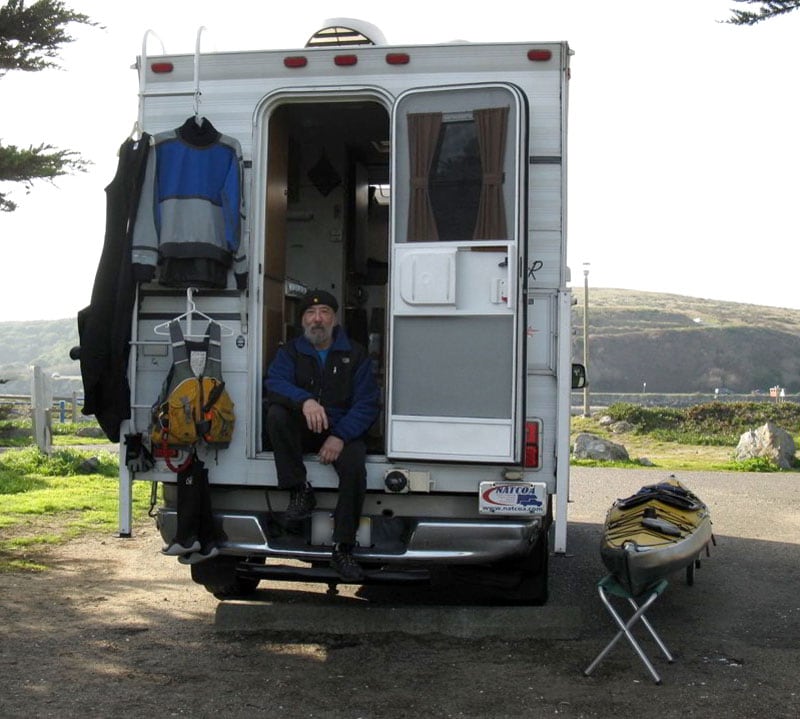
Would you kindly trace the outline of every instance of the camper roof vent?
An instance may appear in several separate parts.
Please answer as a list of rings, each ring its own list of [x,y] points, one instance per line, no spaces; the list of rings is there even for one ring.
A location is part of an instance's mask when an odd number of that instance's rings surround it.
[[[306,43],[306,47],[334,47],[364,45],[386,45],[386,40],[380,29],[368,22],[356,19],[346,18],[325,19],[322,29],[314,33]]]

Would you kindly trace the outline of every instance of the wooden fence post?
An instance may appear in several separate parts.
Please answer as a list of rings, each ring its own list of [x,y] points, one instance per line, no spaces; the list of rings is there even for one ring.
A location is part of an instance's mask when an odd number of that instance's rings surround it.
[[[46,454],[50,454],[52,442],[51,411],[53,399],[52,390],[41,367],[37,365],[31,365],[31,402],[33,433],[34,439],[40,451]]]

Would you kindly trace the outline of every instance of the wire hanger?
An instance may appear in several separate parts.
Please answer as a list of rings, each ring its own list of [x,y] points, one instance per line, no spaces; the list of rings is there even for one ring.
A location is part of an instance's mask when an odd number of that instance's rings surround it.
[[[202,125],[202,118],[199,111],[201,93],[200,88],[200,75],[199,71],[200,61],[200,46],[202,33],[206,30],[205,26],[200,26],[197,32],[196,39],[194,59],[194,94],[193,98],[194,108],[194,117],[195,121],[198,126]]]
[[[205,336],[205,333],[201,335],[192,334],[192,319],[195,317],[220,325],[222,336],[233,336],[234,330],[223,323],[219,322],[208,315],[197,309],[193,296],[197,289],[193,288],[187,288],[187,311],[175,317],[168,321],[158,324],[153,328],[153,332],[158,335],[169,335],[169,326],[173,321],[180,322],[186,320],[186,328],[185,337],[198,337]]]

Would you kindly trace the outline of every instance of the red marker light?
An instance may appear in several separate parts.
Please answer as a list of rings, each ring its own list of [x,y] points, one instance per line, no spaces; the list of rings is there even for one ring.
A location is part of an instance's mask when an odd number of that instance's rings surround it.
[[[353,66],[357,64],[358,60],[356,55],[337,55],[334,59],[334,63],[338,66]]]
[[[527,56],[530,61],[549,61],[552,57],[552,52],[549,50],[536,49],[528,51]]]
[[[285,67],[290,68],[301,68],[307,66],[307,58],[303,56],[291,56],[284,58],[283,62]]]
[[[386,60],[387,64],[394,65],[404,65],[410,63],[410,56],[406,53],[390,53],[386,55]]]
[[[165,74],[173,72],[174,67],[173,63],[169,62],[155,62],[151,64],[151,69],[153,73],[160,74]]]

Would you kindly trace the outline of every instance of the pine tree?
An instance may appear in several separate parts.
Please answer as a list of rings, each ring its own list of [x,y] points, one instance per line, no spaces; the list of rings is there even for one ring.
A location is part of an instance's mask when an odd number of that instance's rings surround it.
[[[8,0],[0,9],[0,80],[10,70],[33,72],[58,66],[56,60],[60,48],[75,39],[67,33],[67,26],[74,23],[96,26],[86,15],[74,12],[59,0],[39,0],[26,7],[24,0]],[[88,163],[73,151],[57,149],[46,143],[25,148],[0,143],[0,182],[22,183],[29,192],[35,179],[51,180],[59,176],[85,170]],[[0,191],[0,211],[10,212],[16,209],[16,204],[8,198],[6,193]]]
[[[735,2],[761,6],[757,12],[736,10],[732,9],[732,16],[727,22],[738,25],[754,25],[759,22],[789,13],[800,8],[800,0],[733,0]]]

